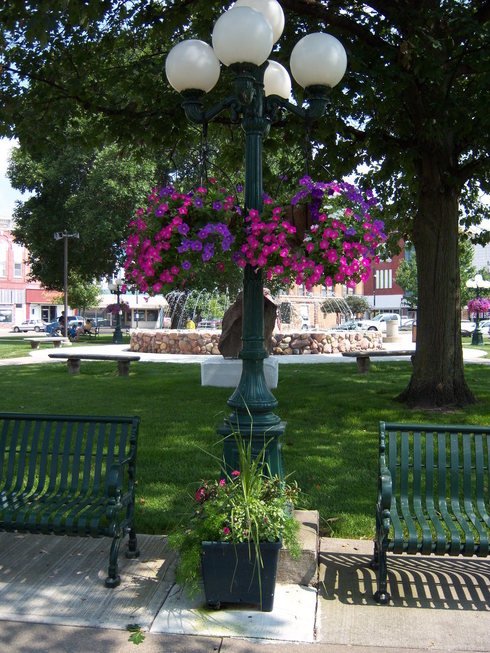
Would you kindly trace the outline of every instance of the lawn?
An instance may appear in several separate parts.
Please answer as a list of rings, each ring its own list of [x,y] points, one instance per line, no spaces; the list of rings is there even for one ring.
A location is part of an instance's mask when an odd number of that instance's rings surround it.
[[[44,333],[29,333],[16,335],[7,335],[0,337],[0,359],[14,358],[28,356],[31,349],[31,345],[23,339],[28,338],[37,337],[42,338]],[[101,334],[96,338],[83,337],[78,344],[84,346],[89,345],[112,344],[112,332],[105,334]],[[40,349],[53,349],[53,345],[49,342],[43,343],[41,341]],[[123,344],[129,344],[130,339],[129,336],[123,335]]]
[[[140,415],[141,423],[137,465],[137,527],[140,532],[165,533],[182,519],[198,482],[203,478],[217,477],[219,472],[216,460],[206,452],[221,456],[221,444],[215,430],[229,410],[225,403],[231,393],[229,389],[200,387],[200,366],[193,364],[138,363],[132,366],[130,377],[119,377],[114,363],[83,363],[80,376],[69,376],[64,362],[50,365],[4,366],[0,368],[0,410],[7,411],[115,415]],[[377,487],[377,433],[379,420],[487,424],[490,411],[490,372],[487,366],[471,365],[466,366],[467,381],[479,400],[476,405],[449,413],[410,411],[393,399],[408,383],[411,367],[409,362],[372,364],[370,374],[358,375],[356,364],[284,365],[280,367],[279,386],[274,392],[279,402],[278,414],[288,422],[283,441],[285,471],[292,474],[303,490],[301,507],[320,510],[322,533],[342,537],[371,538],[374,532],[374,510]]]

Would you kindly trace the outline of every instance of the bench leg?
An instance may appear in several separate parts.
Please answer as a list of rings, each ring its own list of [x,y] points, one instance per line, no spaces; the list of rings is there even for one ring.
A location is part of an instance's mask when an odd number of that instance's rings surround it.
[[[386,550],[382,549],[380,552],[378,542],[375,542],[375,553],[371,564],[373,568],[377,568],[377,590],[373,597],[375,601],[381,604],[386,604],[390,601],[391,597],[390,593],[388,592],[387,581],[387,559]]]
[[[55,341],[54,343],[53,341],[54,348],[60,348],[61,346],[61,341]]]
[[[67,365],[68,373],[71,374],[76,375],[80,373],[80,368],[81,360],[79,359],[67,359]]]
[[[31,341],[31,348],[34,349],[38,349],[40,345],[40,343],[38,342]]]
[[[111,547],[110,552],[109,559],[108,576],[105,581],[105,586],[109,588],[113,588],[117,587],[120,583],[120,577],[118,571],[118,556],[121,540],[121,535],[114,537]]]
[[[131,528],[129,532],[129,536],[128,549],[126,552],[126,557],[131,559],[140,557],[140,552],[137,545],[137,538],[135,529]]]
[[[122,360],[118,362],[118,370],[119,376],[129,376],[130,365],[130,361],[126,361]]]
[[[359,374],[360,373],[366,373],[369,371],[370,367],[370,360],[369,356],[364,356],[360,357],[356,357],[356,360]]]

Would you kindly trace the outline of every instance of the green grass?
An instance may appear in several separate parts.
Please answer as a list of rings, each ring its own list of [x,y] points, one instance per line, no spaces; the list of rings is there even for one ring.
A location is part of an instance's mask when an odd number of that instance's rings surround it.
[[[228,412],[226,401],[231,393],[229,389],[200,387],[200,366],[192,364],[139,363],[132,366],[129,378],[117,376],[116,364],[83,362],[80,376],[69,376],[64,363],[47,365],[7,366],[0,368],[0,410],[6,411],[109,415],[140,415],[141,421],[137,466],[137,501],[136,522],[139,532],[166,533],[181,519],[201,478],[216,478],[219,472],[216,460],[205,452],[221,456],[221,444],[215,430]],[[279,386],[274,392],[279,402],[278,414],[287,421],[283,450],[286,472],[291,473],[303,490],[301,507],[319,509],[323,533],[339,537],[372,538],[374,531],[374,512],[377,489],[378,420],[487,424],[490,411],[490,376],[487,366],[469,365],[466,369],[467,382],[480,401],[475,405],[448,413],[411,411],[393,399],[408,383],[411,367],[410,362],[372,363],[370,374],[358,375],[356,364],[284,365],[280,367]]]
[[[24,341],[24,338],[43,337],[44,333],[21,333],[23,334],[4,336],[0,337],[0,359],[14,358],[28,356],[32,350],[30,343]],[[78,345],[83,346],[89,345],[94,346],[106,344],[112,344],[112,332],[105,334],[101,334],[96,338],[83,337],[78,343],[74,343],[74,346]],[[53,349],[52,343],[47,342],[39,344],[41,349]],[[130,338],[124,334],[122,344],[129,344]]]

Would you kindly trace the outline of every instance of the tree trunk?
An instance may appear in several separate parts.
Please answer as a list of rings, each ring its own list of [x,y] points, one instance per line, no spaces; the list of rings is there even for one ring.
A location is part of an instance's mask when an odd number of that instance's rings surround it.
[[[418,302],[416,354],[410,383],[398,399],[413,407],[441,407],[462,406],[476,402],[466,382],[464,376],[461,333],[460,283],[458,243],[458,191],[442,182],[448,178],[434,156],[426,155],[420,162],[418,171],[419,187],[418,208],[413,231],[418,273]]]

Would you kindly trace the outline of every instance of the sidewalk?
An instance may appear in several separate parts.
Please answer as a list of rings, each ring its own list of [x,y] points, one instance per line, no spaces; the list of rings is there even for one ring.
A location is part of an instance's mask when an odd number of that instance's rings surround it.
[[[372,549],[371,542],[323,538],[320,545],[318,589],[293,585],[277,585],[274,609],[271,613],[236,607],[208,612],[201,597],[191,602],[173,583],[174,554],[167,549],[165,536],[139,536],[141,556],[137,561],[120,558],[122,584],[113,591],[104,587],[110,541],[105,539],[78,538],[0,533],[0,638],[4,650],[19,653],[125,653],[138,650],[149,653],[217,652],[222,653],[347,653],[408,653],[417,651],[490,652],[490,560],[391,556],[389,562],[392,605],[376,605],[371,597],[375,587],[375,576],[368,566]],[[128,624],[138,624],[146,639],[137,649],[129,640]]]
[[[354,360],[344,357],[340,354],[319,354],[317,355],[282,355],[276,357],[280,365],[285,364],[320,364],[337,363],[352,364]],[[141,362],[178,363],[183,364],[200,363],[213,357],[204,355],[176,354],[144,353],[138,353]],[[52,347],[44,348],[30,351],[28,356],[20,358],[4,359],[0,360],[0,365],[21,365],[37,363],[60,363],[60,361],[49,358],[49,353],[54,352]],[[383,348],[390,351],[397,350],[415,350],[415,345],[412,341],[410,333],[401,333],[397,342],[391,343],[383,343]],[[490,359],[484,359],[485,352],[473,347],[464,347],[463,352],[464,362],[490,365]],[[117,345],[109,344],[97,346],[97,353],[117,353],[123,351],[129,351],[129,345]],[[396,360],[407,360],[406,357],[387,356],[376,360],[376,364]],[[92,347],[83,347],[83,345],[74,344],[81,353],[93,351]]]

